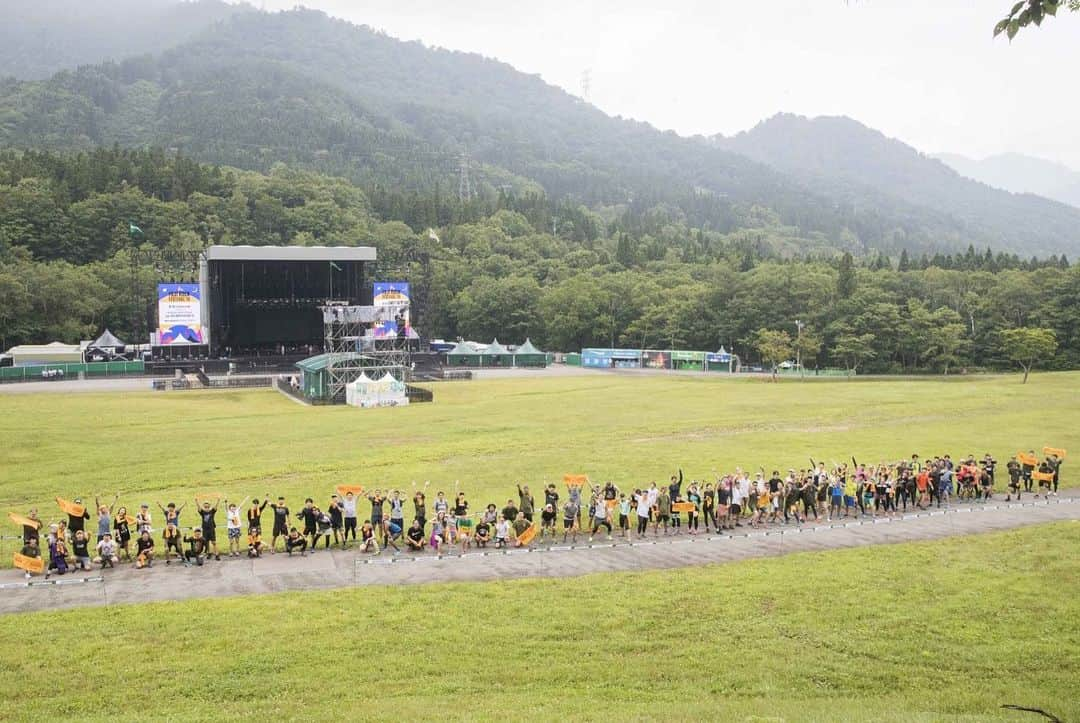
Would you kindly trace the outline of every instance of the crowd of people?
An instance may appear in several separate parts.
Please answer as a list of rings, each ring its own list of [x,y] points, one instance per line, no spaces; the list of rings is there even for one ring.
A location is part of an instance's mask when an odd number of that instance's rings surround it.
[[[29,577],[32,570],[51,574],[131,563],[139,570],[159,562],[201,566],[224,556],[258,558],[266,554],[306,555],[322,549],[355,547],[366,553],[460,549],[522,547],[538,542],[577,542],[579,537],[632,540],[651,536],[721,532],[726,530],[896,514],[950,504],[953,499],[986,502],[996,496],[997,461],[990,455],[953,460],[948,454],[924,460],[914,454],[907,460],[875,464],[814,462],[800,470],[720,473],[714,469],[712,479],[685,482],[681,468],[665,483],[625,489],[615,483],[593,484],[584,475],[566,475],[564,493],[554,483],[543,486],[538,496],[521,483],[505,504],[474,508],[459,488],[449,497],[440,490],[428,503],[429,482],[410,490],[366,491],[360,486],[338,485],[323,509],[309,496],[299,509],[290,509],[284,496],[233,501],[216,494],[194,499],[194,525],[181,522],[188,503],[141,504],[133,515],[114,498],[108,505],[95,498],[95,517],[81,499],[56,499],[64,518],[45,525],[34,508],[25,517],[11,512],[10,518],[23,526],[23,547],[17,556]],[[1042,461],[1032,451],[1011,457],[1006,466],[1005,499],[1057,494],[1064,451],[1045,447]],[[218,514],[224,509],[225,537],[218,543]],[[413,520],[406,525],[406,507],[411,503]],[[264,516],[271,534],[264,536]],[[370,508],[361,520],[361,506]]]

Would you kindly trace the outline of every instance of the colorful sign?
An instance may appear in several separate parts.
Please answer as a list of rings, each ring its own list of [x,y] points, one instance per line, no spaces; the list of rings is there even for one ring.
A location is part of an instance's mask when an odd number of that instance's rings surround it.
[[[643,364],[645,368],[660,369],[671,369],[671,360],[669,352],[659,351],[645,351],[643,354]]]
[[[376,338],[389,338],[397,336],[403,331],[407,337],[411,330],[410,309],[410,284],[406,282],[374,282],[373,287],[373,304],[376,308],[378,321],[374,327],[372,335]],[[404,330],[398,329],[399,321],[404,324]]]
[[[204,344],[201,316],[201,287],[196,283],[158,284],[158,325],[159,345],[179,344]]]

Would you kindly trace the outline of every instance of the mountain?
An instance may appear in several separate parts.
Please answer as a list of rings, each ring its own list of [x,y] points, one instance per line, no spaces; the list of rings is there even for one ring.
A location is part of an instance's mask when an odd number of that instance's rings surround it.
[[[105,145],[173,147],[201,160],[266,171],[279,162],[346,177],[372,193],[384,189],[429,195],[457,194],[467,168],[471,190],[483,195],[543,193],[557,201],[590,207],[603,221],[640,236],[663,228],[698,227],[723,233],[744,229],[766,230],[747,242],[778,245],[786,252],[955,251],[973,245],[1025,254],[1080,253],[1080,215],[1073,209],[1029,196],[1012,196],[963,179],[940,163],[850,121],[838,131],[820,122],[781,116],[733,139],[685,138],[644,124],[610,116],[536,77],[489,58],[407,43],[311,10],[279,13],[242,12],[206,27],[194,38],[157,53],[63,71],[41,81],[0,80],[0,148],[85,149]]]
[[[1032,193],[1080,208],[1080,173],[1064,165],[1043,159],[1014,153],[988,156],[981,161],[954,154],[938,154],[934,156],[963,176],[997,188],[1017,193]]]
[[[161,50],[188,40],[209,27],[236,14],[253,10],[250,6],[229,4],[220,0],[203,0],[199,2],[181,2],[177,0],[109,0],[105,8],[100,1],[72,0],[4,0],[0,33],[0,77],[8,76],[20,79],[44,79],[61,70]]]
[[[859,197],[874,200],[867,212],[876,213],[888,207],[901,217],[928,212],[939,221],[941,229],[953,229],[958,238],[969,238],[994,247],[1036,254],[1076,252],[1080,245],[1080,210],[1030,194],[1013,194],[964,177],[940,161],[847,117],[818,117],[813,119],[790,114],[779,114],[746,131],[729,138],[713,138],[717,146],[738,152],[797,178],[829,196],[854,202]]]

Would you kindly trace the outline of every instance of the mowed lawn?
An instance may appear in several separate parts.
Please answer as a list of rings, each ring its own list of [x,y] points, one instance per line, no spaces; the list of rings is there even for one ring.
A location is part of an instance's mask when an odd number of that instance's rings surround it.
[[[1002,464],[1019,448],[1080,447],[1080,373],[1037,374],[1024,386],[1018,376],[908,380],[806,381],[597,374],[584,376],[502,379],[433,385],[437,401],[399,409],[307,408],[274,391],[0,395],[0,509],[21,511],[36,504],[47,520],[57,514],[54,496],[111,499],[117,492],[130,510],[141,502],[186,501],[196,492],[220,491],[237,500],[245,496],[284,495],[296,507],[309,495],[322,502],[339,482],[410,489],[414,480],[451,493],[457,480],[474,504],[506,501],[518,480],[531,485],[538,494],[544,481],[560,481],[563,473],[587,473],[595,480],[611,479],[624,487],[665,479],[681,465],[689,479],[711,477],[713,469],[806,467],[810,459],[875,461],[936,453],[995,455]],[[1064,466],[1064,485],[1072,485],[1069,463]]]
[[[672,571],[417,587],[367,588],[24,614],[0,618],[0,684],[6,718],[106,720],[122,711],[141,720],[344,718],[350,719],[657,720],[1039,720],[999,707],[1006,704],[1043,708],[1065,721],[1080,718],[1076,684],[1080,677],[1080,523],[1060,523],[991,534],[900,545],[815,553]]]

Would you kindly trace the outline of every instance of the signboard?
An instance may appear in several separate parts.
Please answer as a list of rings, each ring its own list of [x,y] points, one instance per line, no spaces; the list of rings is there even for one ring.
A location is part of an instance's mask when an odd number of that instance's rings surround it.
[[[731,360],[731,356],[730,353],[724,352],[710,352],[705,355],[706,362],[710,364],[729,364]]]
[[[196,283],[158,284],[158,327],[159,345],[179,344],[203,344],[204,340],[201,317],[201,287]]]
[[[659,369],[671,369],[670,353],[662,351],[645,351],[643,354],[643,364],[646,368]]]
[[[408,282],[374,282],[373,287],[373,304],[376,308],[379,321],[373,326],[373,337],[378,338],[390,338],[403,334],[407,337],[411,331],[410,310],[410,286]],[[399,329],[399,323],[404,325],[404,329]]]

